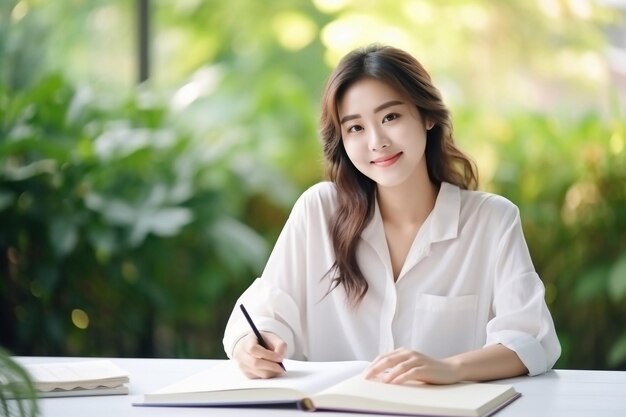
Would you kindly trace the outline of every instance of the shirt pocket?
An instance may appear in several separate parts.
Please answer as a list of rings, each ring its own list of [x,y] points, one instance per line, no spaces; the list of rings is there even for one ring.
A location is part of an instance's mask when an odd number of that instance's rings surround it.
[[[475,344],[476,330],[477,307],[478,299],[477,295],[451,296],[442,296],[427,294],[417,294],[411,341],[413,350],[433,357],[442,358],[468,351],[476,348]]]

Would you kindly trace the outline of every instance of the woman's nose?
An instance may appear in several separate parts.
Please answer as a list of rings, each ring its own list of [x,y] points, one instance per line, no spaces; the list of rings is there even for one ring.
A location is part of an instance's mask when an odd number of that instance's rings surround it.
[[[384,132],[380,129],[373,129],[371,133],[369,144],[372,151],[379,151],[389,146],[390,142],[388,138]]]

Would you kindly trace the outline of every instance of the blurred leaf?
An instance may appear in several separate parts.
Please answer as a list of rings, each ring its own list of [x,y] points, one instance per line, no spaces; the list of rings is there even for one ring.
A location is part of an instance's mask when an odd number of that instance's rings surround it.
[[[96,258],[101,261],[104,262],[113,254],[116,248],[116,239],[114,231],[101,225],[91,225],[88,230],[88,236],[89,240],[96,250]]]
[[[623,299],[626,295],[626,256],[622,256],[613,266],[611,270],[608,283],[608,287],[609,295],[614,302],[618,302]]]
[[[104,196],[96,193],[90,192],[85,195],[85,203],[87,207],[102,214],[110,223],[117,225],[125,225],[132,224],[135,220],[137,218],[135,209],[132,205],[124,201],[113,199],[108,199]]]
[[[622,333],[622,334],[615,344],[612,346],[608,355],[608,365],[614,368],[618,368],[621,364],[623,366],[626,361],[626,333]]]
[[[250,268],[257,271],[261,269],[267,258],[268,252],[268,245],[259,234],[246,225],[232,218],[227,217],[223,217],[216,220],[210,229],[209,235],[211,239],[219,240],[222,243],[216,247],[220,255],[231,269],[235,272]]]
[[[9,352],[0,347],[0,415],[7,417],[36,417],[39,413],[39,407],[35,388],[31,377],[23,367],[10,356]]]
[[[58,255],[62,258],[74,250],[78,240],[77,228],[71,220],[61,217],[53,219],[50,225],[50,242]]]
[[[0,191],[0,211],[1,211],[7,208],[14,203],[15,199],[15,198],[14,194],[10,192]]]
[[[54,173],[57,167],[56,161],[52,160],[40,160],[24,166],[11,167],[10,165],[5,167],[4,175],[10,180],[17,181],[25,180],[37,175]]]
[[[185,208],[160,208],[155,210],[149,207],[136,212],[138,217],[134,220],[134,225],[131,232],[130,239],[131,244],[136,245],[142,242],[147,234],[152,233],[158,236],[172,236],[178,234],[182,228],[190,223],[193,219],[193,215],[189,209]]]
[[[601,267],[597,267],[588,272],[581,275],[575,283],[575,293],[574,291],[575,300],[581,302],[587,302],[598,298],[605,295],[608,276],[608,268],[603,266]]]
[[[172,146],[176,143],[176,138],[173,133],[165,129],[156,131],[132,128],[120,125],[107,130],[95,140],[95,151],[102,161],[108,161],[112,159],[119,159],[129,155],[141,149],[150,147],[159,148],[168,148]]]

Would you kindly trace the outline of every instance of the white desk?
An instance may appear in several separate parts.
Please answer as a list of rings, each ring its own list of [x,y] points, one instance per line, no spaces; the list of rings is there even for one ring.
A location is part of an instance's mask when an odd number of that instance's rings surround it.
[[[132,403],[141,400],[143,393],[150,392],[216,364],[215,360],[163,359],[113,359],[119,366],[128,371],[130,376],[129,395],[52,398],[40,400],[41,417],[110,417],[215,416],[219,417],[226,416],[280,416],[302,417],[308,414],[298,410],[272,409],[174,408],[132,407]],[[513,378],[501,382],[512,384],[523,394],[520,398],[496,414],[497,417],[535,417],[539,416],[562,417],[590,416],[611,417],[626,417],[626,372],[563,370],[555,370],[540,376]],[[73,360],[67,358],[18,357],[21,363],[32,363]],[[323,417],[354,416],[353,414],[323,412],[318,415]]]

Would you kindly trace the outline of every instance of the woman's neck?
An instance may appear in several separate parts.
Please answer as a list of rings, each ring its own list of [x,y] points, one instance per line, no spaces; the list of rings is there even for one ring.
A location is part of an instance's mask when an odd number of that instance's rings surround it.
[[[402,185],[395,187],[377,187],[377,199],[382,219],[384,223],[393,224],[397,226],[419,226],[424,222],[434,207],[438,192],[438,187],[431,182],[427,176],[424,180],[417,182],[408,182]]]

